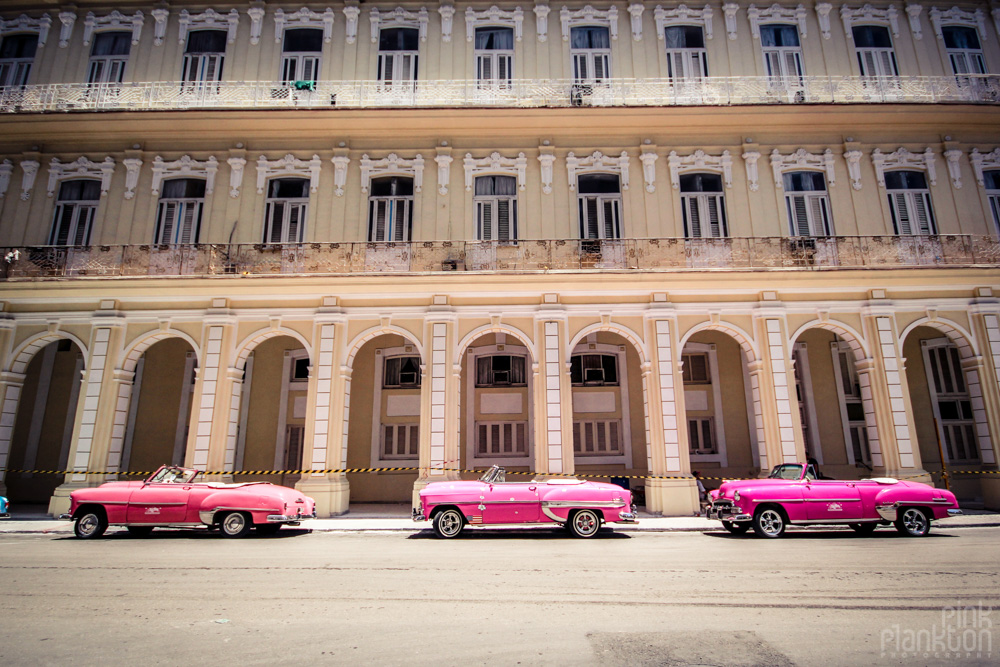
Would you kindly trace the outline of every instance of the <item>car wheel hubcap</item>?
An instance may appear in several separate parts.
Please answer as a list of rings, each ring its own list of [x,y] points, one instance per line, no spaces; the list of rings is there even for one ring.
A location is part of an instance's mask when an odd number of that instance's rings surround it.
[[[907,510],[904,514],[904,525],[908,532],[916,534],[923,533],[926,527],[926,519],[922,512],[918,510]]]
[[[772,535],[779,533],[783,523],[781,517],[775,512],[770,510],[763,513],[760,523],[762,528],[767,534]]]
[[[457,533],[461,526],[461,523],[456,513],[452,512],[448,512],[442,517],[441,524],[441,528],[442,532],[448,535],[452,535]]]
[[[96,529],[98,525],[98,518],[91,514],[82,518],[79,523],[80,532],[87,535],[92,534]]]
[[[237,533],[244,528],[245,522],[243,515],[234,514],[226,518],[224,526],[227,533],[232,534]]]
[[[594,532],[596,529],[597,522],[595,517],[589,513],[579,513],[575,520],[575,524],[578,531],[582,534],[588,535]]]

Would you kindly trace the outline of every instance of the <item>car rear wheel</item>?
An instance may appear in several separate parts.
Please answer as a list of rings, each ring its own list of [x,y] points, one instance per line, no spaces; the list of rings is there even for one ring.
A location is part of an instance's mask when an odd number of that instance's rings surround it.
[[[757,511],[754,516],[752,524],[755,533],[758,537],[773,538],[777,538],[783,535],[786,527],[786,521],[782,512],[775,507],[766,507]]]
[[[464,516],[456,509],[446,509],[436,514],[433,520],[433,529],[436,535],[441,538],[453,538],[458,536],[461,532],[465,524]]]
[[[739,535],[745,534],[751,526],[750,523],[744,522],[740,523],[729,521],[722,521],[722,524],[725,529],[732,534]]]
[[[224,514],[220,522],[220,531],[224,536],[232,538],[240,538],[246,536],[250,531],[253,525],[249,517],[245,513],[235,511]]]
[[[878,523],[855,523],[849,525],[857,534],[865,536],[866,535],[870,535],[874,532],[877,527]]]
[[[577,510],[570,518],[569,523],[569,530],[573,536],[581,538],[590,538],[597,534],[601,524],[601,518],[595,511],[588,509]]]
[[[76,536],[81,539],[92,539],[97,538],[103,535],[108,527],[108,523],[103,511],[94,509],[85,511],[78,516],[74,525],[74,532]]]
[[[904,536],[913,537],[919,537],[926,536],[930,530],[930,519],[924,510],[920,508],[911,507],[905,509],[898,517],[895,523],[898,532]]]
[[[127,526],[127,532],[134,537],[146,537],[150,535],[153,530],[153,526]]]

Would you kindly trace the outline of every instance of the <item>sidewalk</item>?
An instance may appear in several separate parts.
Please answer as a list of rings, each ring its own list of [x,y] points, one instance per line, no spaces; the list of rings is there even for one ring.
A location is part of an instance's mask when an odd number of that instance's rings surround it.
[[[337,517],[303,521],[302,527],[318,532],[348,532],[352,531],[411,532],[430,529],[431,525],[429,521],[417,523],[410,519],[410,505],[374,504],[352,506],[350,513]],[[624,532],[670,532],[722,530],[720,522],[698,517],[661,517],[639,511],[639,522],[635,524],[613,524],[614,530]],[[72,522],[49,518],[41,508],[29,508],[20,512],[15,509],[11,518],[0,520],[0,534],[11,533],[72,534]],[[975,527],[1000,527],[1000,513],[981,510],[967,509],[964,515],[935,522],[934,530]],[[849,530],[846,526],[842,528],[827,525],[814,528],[792,527],[791,530]],[[548,526],[541,525],[542,530]]]

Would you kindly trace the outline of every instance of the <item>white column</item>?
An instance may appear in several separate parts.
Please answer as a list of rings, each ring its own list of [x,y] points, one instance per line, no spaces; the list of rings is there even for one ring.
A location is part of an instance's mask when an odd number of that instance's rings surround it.
[[[543,341],[542,354],[544,361],[546,421],[547,465],[547,473],[563,473],[563,413],[562,384],[563,374],[560,350],[559,322],[546,320],[543,324]]]
[[[6,468],[8,464],[15,421],[21,394],[26,376],[21,373],[5,372],[0,375],[0,395],[2,402],[0,406],[0,468]],[[0,471],[0,489],[5,490],[4,480],[6,475],[6,471]]]

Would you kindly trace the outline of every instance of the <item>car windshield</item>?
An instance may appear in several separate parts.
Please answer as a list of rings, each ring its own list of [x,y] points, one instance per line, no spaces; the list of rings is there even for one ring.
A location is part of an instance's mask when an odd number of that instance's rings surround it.
[[[197,476],[198,472],[197,470],[183,468],[176,466],[165,466],[151,476],[147,482],[154,483],[189,483]]]
[[[768,477],[772,479],[799,480],[802,476],[802,464],[782,464],[774,468]]]
[[[505,469],[499,466],[494,465],[481,476],[480,481],[487,483],[501,483],[505,482]]]

